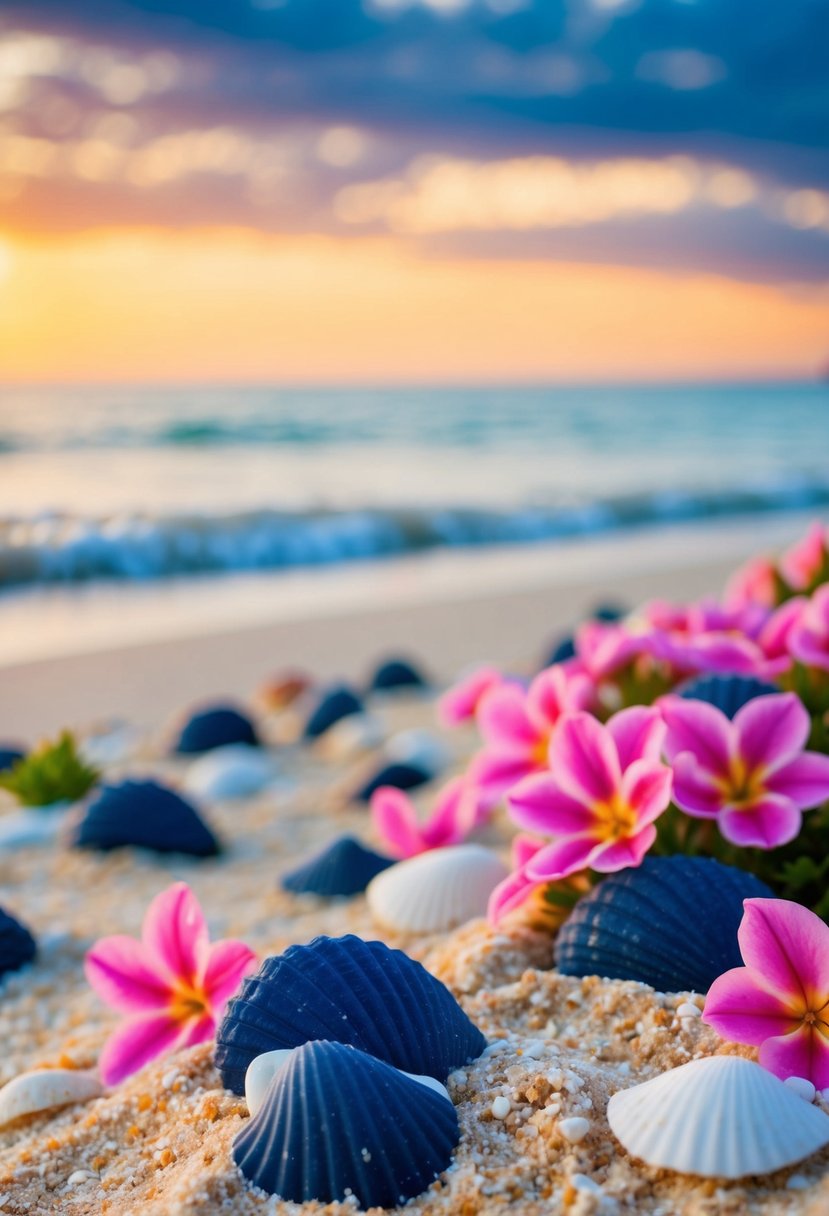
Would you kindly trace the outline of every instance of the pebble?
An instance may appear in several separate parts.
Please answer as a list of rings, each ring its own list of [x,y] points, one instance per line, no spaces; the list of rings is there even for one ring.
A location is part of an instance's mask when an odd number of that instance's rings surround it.
[[[161,1079],[161,1084],[163,1088],[168,1089],[172,1088],[179,1076],[179,1072],[177,1068],[173,1068],[166,1072]]]
[[[689,1002],[682,1002],[676,1009],[677,1016],[681,1019],[694,1019],[701,1017],[701,1012],[699,1008],[696,1004]]]
[[[76,1186],[90,1179],[95,1179],[99,1176],[92,1171],[84,1169],[78,1169],[71,1174],[67,1180],[67,1186]]]
[[[501,1120],[505,1119],[510,1112],[511,1108],[511,1104],[509,1099],[500,1095],[493,1100],[491,1107],[493,1117]]]
[[[571,1143],[579,1143],[586,1137],[590,1130],[590,1122],[585,1118],[578,1116],[573,1116],[559,1121],[558,1125],[558,1129],[567,1141]]]
[[[812,1082],[808,1079],[796,1076],[790,1076],[783,1083],[800,1097],[806,1101],[811,1103],[814,1099],[816,1095],[816,1088]]]
[[[602,1188],[592,1179],[586,1175],[578,1173],[571,1175],[570,1184],[577,1190],[596,1195],[603,1195]]]
[[[805,1190],[809,1188],[811,1184],[807,1178],[799,1174],[793,1174],[787,1181],[786,1185],[787,1189],[796,1191]]]

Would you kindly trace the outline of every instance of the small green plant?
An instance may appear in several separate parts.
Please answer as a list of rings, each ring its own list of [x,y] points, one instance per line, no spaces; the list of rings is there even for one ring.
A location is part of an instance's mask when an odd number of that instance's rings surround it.
[[[99,778],[98,771],[83,761],[78,752],[73,735],[64,730],[56,742],[44,742],[27,756],[17,761],[9,771],[0,775],[0,787],[7,789],[25,806],[46,806],[59,801],[73,801],[82,798]]]

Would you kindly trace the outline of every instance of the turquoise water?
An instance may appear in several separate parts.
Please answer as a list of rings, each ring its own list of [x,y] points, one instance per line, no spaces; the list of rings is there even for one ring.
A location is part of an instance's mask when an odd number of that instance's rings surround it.
[[[216,572],[277,570],[455,546],[519,543],[613,532],[643,525],[815,508],[829,505],[829,386],[818,384],[758,386],[334,390],[255,388],[49,388],[0,390],[0,589],[110,579],[143,581]]]

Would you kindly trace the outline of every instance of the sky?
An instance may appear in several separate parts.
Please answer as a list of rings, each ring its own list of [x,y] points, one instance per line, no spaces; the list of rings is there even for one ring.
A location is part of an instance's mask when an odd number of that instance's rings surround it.
[[[512,382],[811,377],[829,366],[829,5],[823,0],[416,0],[5,0],[0,7],[0,378],[10,381]]]

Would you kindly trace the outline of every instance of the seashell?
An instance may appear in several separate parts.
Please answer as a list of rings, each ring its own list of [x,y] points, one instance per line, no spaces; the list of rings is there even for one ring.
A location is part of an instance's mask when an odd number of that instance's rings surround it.
[[[250,1115],[255,1115],[261,1107],[273,1078],[280,1069],[292,1056],[297,1049],[277,1049],[255,1057],[247,1069],[245,1076],[245,1097]],[[400,1073],[426,1086],[442,1096],[451,1103],[451,1098],[445,1086],[431,1076],[420,1076],[410,1073]]]
[[[271,756],[263,749],[243,744],[233,744],[214,749],[194,761],[188,770],[184,783],[187,790],[206,801],[220,801],[249,798],[258,794],[272,782],[275,776],[275,768]]]
[[[24,807],[0,815],[0,851],[5,851],[54,843],[59,841],[67,811],[72,804],[67,803],[35,808]]]
[[[607,623],[612,623],[621,620],[628,615],[628,609],[623,605],[616,602],[606,602],[600,602],[594,606],[588,615],[587,619]]]
[[[384,764],[367,780],[361,785],[354,795],[356,801],[369,802],[376,790],[385,786],[391,786],[401,790],[411,790],[428,783],[432,778],[432,774],[415,765],[397,762],[389,764]]]
[[[70,842],[77,847],[98,849],[104,851],[126,846],[141,847],[164,853],[183,853],[198,856],[213,856],[221,850],[219,844],[193,806],[171,789],[152,781],[128,781],[115,785],[103,786],[73,829]]]
[[[344,836],[332,842],[301,865],[281,878],[281,885],[284,890],[297,894],[311,894],[323,897],[350,897],[363,892],[374,877],[393,864],[393,860],[372,851],[351,836]]]
[[[652,1166],[704,1177],[731,1179],[772,1172],[802,1160],[829,1143],[829,1117],[788,1089],[783,1082],[751,1060],[733,1056],[715,1056],[692,1061],[662,1074],[649,1081],[612,1095],[606,1111],[611,1130],[629,1153]]]
[[[196,754],[233,744],[259,745],[259,741],[253,724],[247,716],[231,706],[215,705],[196,712],[187,720],[181,731],[174,749],[177,754]]]
[[[733,718],[740,708],[756,697],[780,693],[780,688],[771,683],[748,676],[737,674],[710,674],[686,681],[676,689],[676,693],[685,699],[692,699],[706,702],[718,708],[729,718]]]
[[[641,981],[662,992],[707,991],[713,981],[726,970],[742,965],[737,936],[745,898],[772,897],[773,893],[756,876],[708,858],[675,856],[646,858],[640,866],[611,874],[579,901],[558,934],[555,947],[556,966],[562,974],[574,976],[598,975],[602,977]]]
[[[37,950],[35,939],[26,927],[0,907],[0,977],[22,967],[34,958]]]
[[[258,692],[258,699],[266,709],[272,712],[278,712],[288,707],[308,690],[312,685],[312,679],[304,673],[299,671],[287,671],[273,678],[265,683]]]
[[[340,1042],[314,1041],[300,1046],[274,1077],[261,1107],[233,1141],[233,1159],[249,1181],[271,1194],[295,1203],[343,1201],[353,1195],[362,1208],[394,1207],[423,1192],[449,1165],[460,1135],[456,1111],[452,1103],[384,1062]]]
[[[368,905],[376,921],[388,929],[402,932],[429,933],[445,931],[486,913],[489,897],[494,889],[510,872],[494,852],[474,843],[432,850],[398,863],[373,880],[367,890]]]
[[[407,729],[392,736],[388,741],[384,750],[387,758],[391,761],[412,765],[430,773],[434,777],[444,770],[451,761],[452,755],[442,739],[430,731],[419,729]]]
[[[24,751],[10,744],[0,744],[0,773],[10,770],[20,759],[24,758]]]
[[[215,1060],[225,1086],[239,1094],[244,1092],[245,1072],[255,1056],[279,1048],[293,1048],[313,1039],[328,1039],[350,1044],[402,1070],[445,1080],[450,1072],[479,1056],[487,1044],[482,1034],[468,1018],[447,988],[419,963],[377,941],[367,942],[350,935],[338,938],[318,937],[307,945],[293,945],[282,955],[265,959],[256,974],[245,979],[237,996],[231,999],[216,1036]]]
[[[0,1127],[26,1116],[93,1099],[101,1096],[104,1090],[96,1075],[88,1071],[67,1069],[41,1069],[20,1074],[0,1089]]]
[[[340,685],[329,689],[323,694],[306,722],[304,729],[304,736],[306,740],[319,738],[337,722],[350,715],[362,712],[363,706],[358,696],[347,685]]]
[[[320,739],[318,747],[323,755],[329,760],[345,760],[364,752],[377,748],[383,741],[383,731],[379,722],[369,715],[361,712],[348,715],[333,724]]]
[[[540,670],[544,670],[557,664],[562,663],[574,657],[576,653],[575,642],[573,635],[566,635],[558,639],[552,646],[541,666]]]
[[[404,689],[427,688],[429,682],[417,668],[405,659],[399,658],[393,658],[382,662],[375,669],[368,682],[368,690],[372,692],[387,691],[393,691]]]

